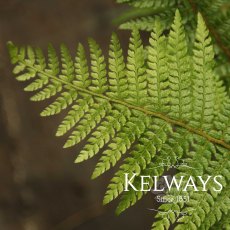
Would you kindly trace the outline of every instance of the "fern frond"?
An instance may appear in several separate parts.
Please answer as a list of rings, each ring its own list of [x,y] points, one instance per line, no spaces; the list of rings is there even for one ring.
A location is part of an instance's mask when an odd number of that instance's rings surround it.
[[[229,214],[230,212],[229,212],[225,215],[223,215],[223,216],[219,222],[217,223],[212,227],[211,226],[211,230],[220,230],[224,229],[229,230],[230,228],[230,223]]]
[[[168,99],[169,93],[167,89],[168,87],[168,75],[167,77],[168,70],[167,66],[166,45],[166,39],[164,35],[162,35],[163,31],[163,29],[159,22],[158,21],[155,25],[155,30],[151,34],[150,40],[149,42],[150,44],[148,52],[148,63],[147,61],[148,67],[147,71],[148,75],[147,79],[148,81],[148,89],[149,89],[148,93],[151,98],[150,104],[149,108],[165,112],[167,111]]]
[[[64,92],[51,104],[41,112],[41,116],[48,116],[60,113],[63,109],[65,109],[70,105],[71,105],[76,98],[77,98],[77,94],[75,90],[71,90],[68,92]]]
[[[105,151],[102,153],[102,157],[100,158],[92,175],[93,179],[97,177],[102,174],[116,164],[118,160],[120,160],[121,156],[127,152],[138,137],[139,139],[144,132],[149,123],[149,120],[143,116],[141,117],[135,117],[135,116],[130,118],[130,119],[118,135],[114,138],[113,142],[108,145],[109,149]],[[142,120],[139,119],[142,118]]]
[[[146,103],[147,92],[146,88],[147,86],[146,71],[144,55],[144,50],[140,36],[139,32],[137,30],[133,30],[132,35],[130,39],[128,54],[127,61],[127,67],[128,89],[128,101],[133,104],[140,105],[145,105]]]
[[[94,102],[93,98],[90,96],[88,96],[83,99],[79,99],[76,104],[72,106],[72,107],[65,118],[63,120],[59,126],[56,133],[56,136],[62,136],[66,133],[77,124],[77,123],[89,110],[90,106],[92,106]]]
[[[200,14],[198,16],[198,25],[196,35],[196,39],[194,53],[194,69],[196,78],[194,78],[194,102],[195,106],[193,116],[195,121],[196,121],[194,125],[203,127],[206,126],[208,130],[213,119],[213,115],[214,101],[214,85],[213,62],[214,54],[211,43],[211,39],[208,35],[208,31],[202,18]]]
[[[106,82],[107,84],[106,71],[106,66],[102,52],[98,45],[93,39],[89,39],[89,43],[91,60],[91,69],[92,85],[88,88],[92,91],[98,93],[104,93],[107,89],[108,88]]]
[[[77,158],[75,162],[78,163],[88,159],[92,157],[98,153],[111,139],[112,138],[114,138],[116,133],[120,131],[124,126],[131,115],[130,111],[126,108],[125,107],[121,108],[121,111],[116,110],[112,110],[108,116],[107,115],[106,120],[101,123],[97,129],[93,132],[91,137],[88,140],[88,142],[81,151]]]
[[[75,65],[75,71],[76,75],[75,76],[76,80],[72,82],[76,85],[76,86],[84,88],[87,88],[91,83],[90,79],[89,78],[89,71],[86,57],[84,48],[82,44],[79,44],[77,50],[77,52],[74,65]]]
[[[194,209],[191,215],[189,216],[179,218],[177,222],[181,222],[183,224],[179,224],[176,228],[177,229],[182,229],[189,228],[189,226],[196,226],[196,228],[200,227],[202,222],[209,219],[206,216],[210,213],[212,208],[216,208],[218,212],[218,207],[217,201],[214,200],[215,197],[221,197],[222,193],[217,193],[211,189],[215,186],[211,183],[209,183],[207,187],[208,192],[194,192],[191,196],[190,202],[187,204]],[[207,170],[208,175],[223,175],[223,180],[222,178],[221,183],[225,188],[227,185],[227,180],[229,180],[230,166],[229,161],[226,161],[226,157],[228,154],[228,152],[225,152],[223,156],[221,155],[217,156],[217,157],[216,161],[211,161],[209,166]],[[187,207],[182,210],[185,211],[188,209]]]
[[[95,128],[97,124],[99,124],[103,117],[104,118],[106,114],[106,112],[107,112],[111,110],[111,108],[108,102],[102,99],[98,99],[97,102],[98,104],[93,105],[92,108],[90,108],[88,112],[75,128],[75,129],[71,134],[69,138],[64,145],[64,149],[65,148],[71,147],[77,144],[89,134],[93,128]]]
[[[191,84],[190,69],[190,65],[188,57],[186,40],[181,17],[179,11],[176,11],[176,16],[169,35],[168,46],[168,63],[169,73],[170,103],[171,105],[170,116],[185,120],[189,120],[191,112]]]
[[[138,28],[139,30],[148,31],[152,31],[154,28],[154,24],[158,21],[160,21],[160,19],[163,13],[160,14],[155,16],[148,16],[135,19],[130,20],[127,22],[122,23],[119,27],[119,28],[124,30],[125,29],[129,29],[133,30],[134,28]],[[166,14],[168,15],[164,15],[165,17],[167,16],[167,20],[163,21],[162,24],[164,25],[164,29],[166,28],[170,28],[170,25],[172,20],[174,16],[174,12],[170,12]]]
[[[164,158],[165,160],[169,155],[173,165],[176,161],[177,157],[182,156],[184,152],[187,148],[186,144],[189,133],[184,134],[184,131],[180,130],[177,132],[172,133],[170,127],[164,127],[171,133],[172,137],[166,140],[165,143],[161,141],[159,142],[160,138],[156,136],[153,136],[154,140],[156,137],[158,141],[160,155],[153,154],[158,152],[155,146],[152,147],[153,155],[149,155],[152,159],[151,162],[143,159],[141,162],[145,162],[144,165],[146,167],[140,167],[140,161],[138,166],[138,162],[132,159],[131,162],[135,164],[135,168],[131,169],[128,171],[123,171],[123,173],[130,173],[134,171],[137,176],[134,181],[133,184],[135,187],[140,188],[140,179],[137,175],[150,175],[161,176],[165,171],[164,167],[158,167]],[[123,193],[121,197],[119,205],[117,206],[116,213],[119,214],[121,213],[131,206],[132,206],[146,194],[146,192],[140,191],[129,190],[129,191]],[[107,190],[104,202],[106,203],[112,201],[110,200],[114,195],[114,191],[116,195],[116,189],[122,188],[119,182],[124,178],[120,178],[120,181],[117,180],[116,175],[112,180],[112,182],[116,181],[116,183],[112,183],[107,187],[111,190]],[[145,140],[147,145],[146,147],[147,151],[150,146],[151,141]],[[158,131],[164,135],[163,125]],[[127,167],[125,164],[121,166],[121,171]],[[154,184],[150,177],[150,187]],[[134,155],[138,155],[135,153],[134,151]]]
[[[67,81],[72,82],[74,78],[74,63],[71,56],[69,51],[67,47],[63,44],[62,44],[60,48],[61,56],[62,66],[60,78]]]
[[[230,57],[230,48],[229,41],[230,35],[229,31],[230,25],[230,16],[228,4],[228,0],[208,1],[210,0],[188,0],[190,1],[176,0],[171,1],[165,0],[154,1],[148,0],[143,0],[127,1],[118,1],[118,3],[125,3],[132,6],[115,21],[119,24],[121,29],[127,29],[131,30],[135,28],[146,31],[152,31],[154,23],[156,19],[160,20],[165,27],[166,32],[173,21],[173,15],[176,9],[180,9],[183,17],[183,22],[184,22],[186,31],[188,31],[188,36],[189,40],[193,41],[194,37],[192,32],[190,31],[195,29],[196,25],[196,14],[200,12],[207,24],[216,45],[215,53],[217,57],[216,65],[215,69],[225,81],[229,89],[229,81],[230,75],[228,62]]]
[[[116,34],[114,33],[111,38],[111,42],[109,54],[109,67],[110,69],[108,74],[109,76],[109,81],[110,87],[109,85],[110,92],[106,93],[111,97],[121,99],[125,99],[127,96],[127,82],[125,66],[123,54],[123,50],[121,48],[119,40]]]
[[[196,167],[196,170],[192,169],[188,169],[181,167],[180,170],[182,172],[177,175],[183,175],[184,177],[192,175],[194,179],[199,175],[203,175],[204,178],[209,176],[213,176],[220,175],[224,177],[221,179],[221,183],[225,189],[221,192],[217,192],[212,189],[216,186],[210,182],[206,188],[208,192],[201,192],[203,191],[195,192],[193,191],[189,193],[190,199],[186,204],[186,208],[184,203],[180,201],[180,206],[173,204],[161,205],[160,208],[167,212],[171,210],[175,210],[178,212],[173,214],[176,217],[169,221],[172,224],[176,222],[181,224],[178,224],[175,229],[198,229],[207,218],[207,222],[209,220],[207,216],[211,215],[211,210],[215,208],[218,204],[216,202],[223,195],[224,191],[229,189],[227,187],[229,179],[230,167],[229,160],[225,160],[228,158],[228,151],[223,151],[223,149],[217,148],[213,145],[204,140],[199,137],[192,141],[194,150],[186,153],[190,157],[187,159],[185,159],[190,165]],[[155,227],[161,224],[164,226],[165,218],[158,215],[159,220],[153,224],[153,229],[157,229]],[[191,209],[193,211],[188,215],[180,217],[178,213],[185,213],[190,212]],[[173,194],[170,190],[170,195],[181,195],[182,193],[180,190]],[[216,159],[212,162],[211,158],[213,154]],[[202,186],[201,182],[199,186]],[[197,183],[199,184],[199,180]]]
[[[112,35],[109,51],[108,66],[99,46],[93,39],[89,39],[90,59],[90,66],[87,61],[84,47],[79,43],[76,56],[73,60],[68,49],[62,44],[60,52],[60,60],[51,44],[48,49],[48,60],[46,61],[41,51],[30,47],[20,49],[11,43],[7,44],[12,62],[15,66],[13,71],[19,81],[28,81],[29,85],[24,90],[36,92],[32,99],[36,101],[49,99],[50,104],[42,111],[41,116],[49,116],[68,109],[67,114],[59,126],[56,135],[61,136],[69,132],[67,141],[63,144],[65,148],[73,146],[86,139],[85,145],[78,155],[75,162],[78,163],[91,158],[102,151],[91,178],[96,178],[114,166],[123,158],[123,162],[109,184],[104,200],[105,205],[121,195],[121,199],[116,212],[120,213],[137,202],[147,192],[143,191],[124,191],[124,173],[136,174],[134,181],[135,186],[140,186],[140,175],[154,175],[161,176],[170,166],[158,167],[162,160],[170,155],[170,161],[174,163],[183,156],[189,162],[196,162],[198,169],[196,173],[201,173],[205,175],[218,173],[223,176],[223,184],[225,188],[229,175],[230,130],[229,125],[229,101],[221,82],[214,73],[213,60],[214,55],[209,35],[203,19],[199,16],[196,38],[193,53],[190,53],[190,46],[187,41],[180,14],[177,10],[169,35],[165,34],[161,25],[156,21],[150,39],[148,48],[144,46],[137,29],[132,30],[126,62],[117,34]],[[171,224],[177,222],[178,226],[194,228],[202,225],[221,194],[209,190],[206,195],[198,193],[189,193],[193,199],[189,207],[196,207],[197,214],[186,216],[183,221],[176,213],[171,213],[169,218],[156,216],[157,220],[153,225],[153,229],[168,229]],[[179,204],[165,204],[159,208],[165,212],[172,208],[186,212],[187,208],[183,202]],[[178,175],[186,174],[180,167]],[[150,185],[154,185],[151,178]],[[188,172],[195,176],[194,172]]]
[[[200,228],[201,230],[206,229],[210,229],[216,222],[220,221],[223,215],[227,215],[229,211],[230,207],[230,205],[229,190],[230,189],[229,184],[222,192],[220,196],[219,195],[215,201],[215,205],[214,205],[206,216],[203,222],[201,223]]]
[[[166,141],[169,129],[172,133],[171,126],[166,123],[159,120],[154,120],[154,124],[150,123],[149,127],[149,131],[147,132],[140,138],[139,143],[136,147],[136,149],[131,152],[129,157],[124,160],[125,163],[121,165],[120,169],[118,170],[108,187],[103,203],[106,204],[110,202],[123,192],[125,180],[124,175],[125,173],[129,173],[131,175],[136,174],[138,177],[142,171],[150,164],[155,155],[157,151],[160,151],[164,142]]]

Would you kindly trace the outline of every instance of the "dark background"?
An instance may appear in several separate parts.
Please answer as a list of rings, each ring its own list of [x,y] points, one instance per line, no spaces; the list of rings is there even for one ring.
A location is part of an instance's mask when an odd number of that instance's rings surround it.
[[[53,43],[57,49],[63,41],[74,52],[78,41],[86,45],[87,37],[94,37],[107,54],[111,31],[117,28],[111,24],[112,19],[118,15],[123,8],[115,4],[113,0],[10,0],[6,1],[0,0],[0,230],[37,230],[56,229],[69,230],[76,229],[80,230],[93,229],[105,230],[120,229],[135,230],[150,229],[154,213],[146,209],[152,207],[152,198],[150,193],[134,206],[118,217],[114,214],[117,201],[105,207],[102,206],[102,200],[108,183],[113,174],[114,169],[97,179],[92,181],[90,177],[97,160],[97,157],[87,162],[77,165],[73,163],[76,156],[79,151],[79,146],[68,149],[61,149],[66,138],[56,138],[54,134],[58,123],[63,115],[44,119],[39,116],[40,111],[45,107],[46,103],[34,103],[29,101],[30,94],[23,92],[24,83],[17,82],[11,72],[12,68],[6,48],[6,42],[10,40],[19,45],[29,44],[35,46],[39,46],[45,51],[49,42]],[[129,32],[119,31],[119,36],[124,46],[127,46]]]

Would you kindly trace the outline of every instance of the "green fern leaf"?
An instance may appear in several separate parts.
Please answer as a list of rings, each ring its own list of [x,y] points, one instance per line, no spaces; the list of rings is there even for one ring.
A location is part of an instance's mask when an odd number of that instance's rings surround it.
[[[148,52],[148,71],[147,69],[148,77],[148,85],[149,89],[148,93],[151,98],[150,104],[152,105],[148,108],[150,108],[164,112],[166,112],[167,111],[168,99],[169,94],[167,89],[168,87],[168,78],[167,74],[168,70],[167,67],[166,44],[166,39],[164,35],[162,35],[163,31],[163,29],[159,23],[159,22],[155,24],[155,29],[151,36],[149,43],[150,41],[150,46]]]
[[[80,43],[77,48],[76,58],[72,58],[68,49],[65,45],[61,45],[59,61],[59,56],[50,44],[48,51],[48,60],[45,59],[41,50],[30,48],[19,48],[12,44],[8,43],[11,60],[15,66],[13,70],[17,80],[30,82],[24,90],[35,92],[31,99],[37,101],[49,99],[50,104],[42,111],[41,116],[49,116],[68,110],[67,114],[58,127],[56,136],[62,136],[69,132],[68,137],[64,145],[65,148],[73,146],[85,139],[84,148],[79,152],[75,162],[79,163],[95,156],[101,154],[91,177],[96,178],[114,166],[123,158],[121,165],[109,183],[104,199],[104,205],[121,196],[121,200],[115,213],[119,214],[140,200],[148,192],[131,190],[124,191],[124,173],[136,174],[133,183],[138,189],[141,185],[140,175],[151,175],[162,176],[170,167],[159,164],[170,156],[170,161],[173,165],[182,157],[198,170],[184,169],[180,166],[175,176],[182,175],[186,178],[188,172],[194,177],[200,174],[204,176],[220,174],[223,178],[221,182],[225,190],[229,181],[230,169],[229,170],[230,129],[229,125],[230,102],[222,83],[214,69],[214,54],[207,28],[200,14],[198,16],[198,23],[193,52],[191,52],[191,46],[188,42],[179,11],[177,11],[172,27],[168,35],[158,21],[155,24],[149,40],[149,46],[143,45],[139,32],[136,28],[132,31],[126,61],[117,35],[113,34],[109,48],[108,66],[99,46],[93,39],[89,39],[90,59],[90,66],[87,61],[84,47]],[[173,224],[177,224],[175,229],[197,229],[203,226],[215,227],[220,219],[225,219],[229,213],[225,205],[220,202],[222,196],[227,202],[228,198],[224,192],[211,191],[212,182],[205,193],[188,191],[185,193],[191,197],[190,203],[182,202],[178,204],[165,204],[160,206],[152,229],[168,229]],[[178,212],[190,212],[191,207],[196,210],[193,214],[180,217]],[[182,195],[184,191],[175,191],[174,189],[170,192],[174,195]],[[159,213],[168,213],[167,218]],[[146,0],[146,4],[157,4]],[[137,4],[137,0],[132,2],[129,4]],[[154,181],[150,179],[150,187]],[[228,222],[222,226],[229,226]],[[212,211],[217,206],[216,212]]]

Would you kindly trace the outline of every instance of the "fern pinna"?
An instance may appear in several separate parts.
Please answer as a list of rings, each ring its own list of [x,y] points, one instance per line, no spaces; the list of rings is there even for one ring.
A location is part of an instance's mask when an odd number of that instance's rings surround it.
[[[89,39],[90,65],[88,65],[84,47],[79,43],[74,61],[65,45],[61,45],[61,63],[52,45],[48,46],[48,64],[40,49],[24,48],[19,48],[9,42],[8,46],[12,62],[15,66],[13,73],[17,75],[16,80],[29,82],[24,91],[37,91],[30,100],[39,101],[54,98],[53,102],[41,112],[42,117],[57,114],[68,108],[68,113],[58,127],[56,135],[61,136],[68,133],[68,137],[64,147],[72,147],[86,138],[87,142],[76,158],[76,163],[82,162],[100,153],[102,154],[92,174],[92,178],[96,178],[114,166],[123,157],[123,162],[108,185],[103,204],[107,204],[119,196],[121,200],[116,211],[119,214],[140,200],[147,192],[131,190],[124,191],[124,173],[136,174],[132,185],[140,187],[140,175],[148,175],[161,176],[169,169],[170,165],[163,165],[159,166],[163,159],[169,158],[172,165],[181,157],[196,170],[179,167],[176,171],[176,176],[185,176],[192,175],[196,181],[196,175],[222,175],[223,191],[215,192],[211,189],[212,183],[207,188],[207,192],[187,191],[191,198],[189,202],[167,203],[161,205],[151,229],[169,229],[170,225],[175,225],[175,229],[207,229],[224,224],[229,228],[229,190],[230,168],[229,152],[230,148],[230,101],[225,89],[214,71],[214,53],[208,31],[200,14],[198,14],[198,24],[192,53],[189,50],[185,32],[179,11],[177,11],[169,35],[163,34],[164,28],[160,23],[156,22],[150,37],[148,46],[143,46],[138,29],[133,29],[130,40],[126,62],[116,33],[112,35],[107,66],[101,50],[98,45],[93,39]],[[185,192],[181,191],[170,190],[165,196]],[[188,214],[180,216],[182,212]]]

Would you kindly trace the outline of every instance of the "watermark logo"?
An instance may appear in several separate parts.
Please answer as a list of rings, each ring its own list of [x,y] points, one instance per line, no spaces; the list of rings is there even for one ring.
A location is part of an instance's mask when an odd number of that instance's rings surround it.
[[[220,175],[212,176],[208,175],[204,176],[198,176],[194,177],[189,175],[180,175],[175,176],[169,175],[165,175],[160,177],[155,175],[141,175],[125,173],[125,180],[124,191],[128,191],[132,189],[136,191],[150,192],[155,195],[155,199],[157,203],[167,203],[171,204],[182,203],[186,203],[190,201],[190,199],[188,191],[201,192],[207,192],[208,189],[211,189],[216,192],[220,192],[223,188],[221,182],[222,176]],[[180,167],[185,167],[189,169],[196,170],[196,168],[189,166],[184,160],[176,159],[175,163],[170,163],[172,158],[169,157],[158,164],[155,168],[163,167],[167,167],[169,169],[176,169]],[[166,211],[158,210],[152,208],[148,208],[149,210],[157,212],[162,215],[167,215],[173,212],[183,216],[188,215],[194,210],[192,208],[182,212],[172,209]],[[137,176],[140,181],[140,187],[135,187],[133,183]]]
[[[165,167],[172,168],[176,168],[176,169],[180,167],[184,167],[192,169],[196,169],[196,168],[189,166],[185,160],[181,159],[180,160],[177,156],[176,158],[176,162],[173,164],[170,156],[169,155],[166,159],[162,159],[162,162],[157,166],[154,168]]]

